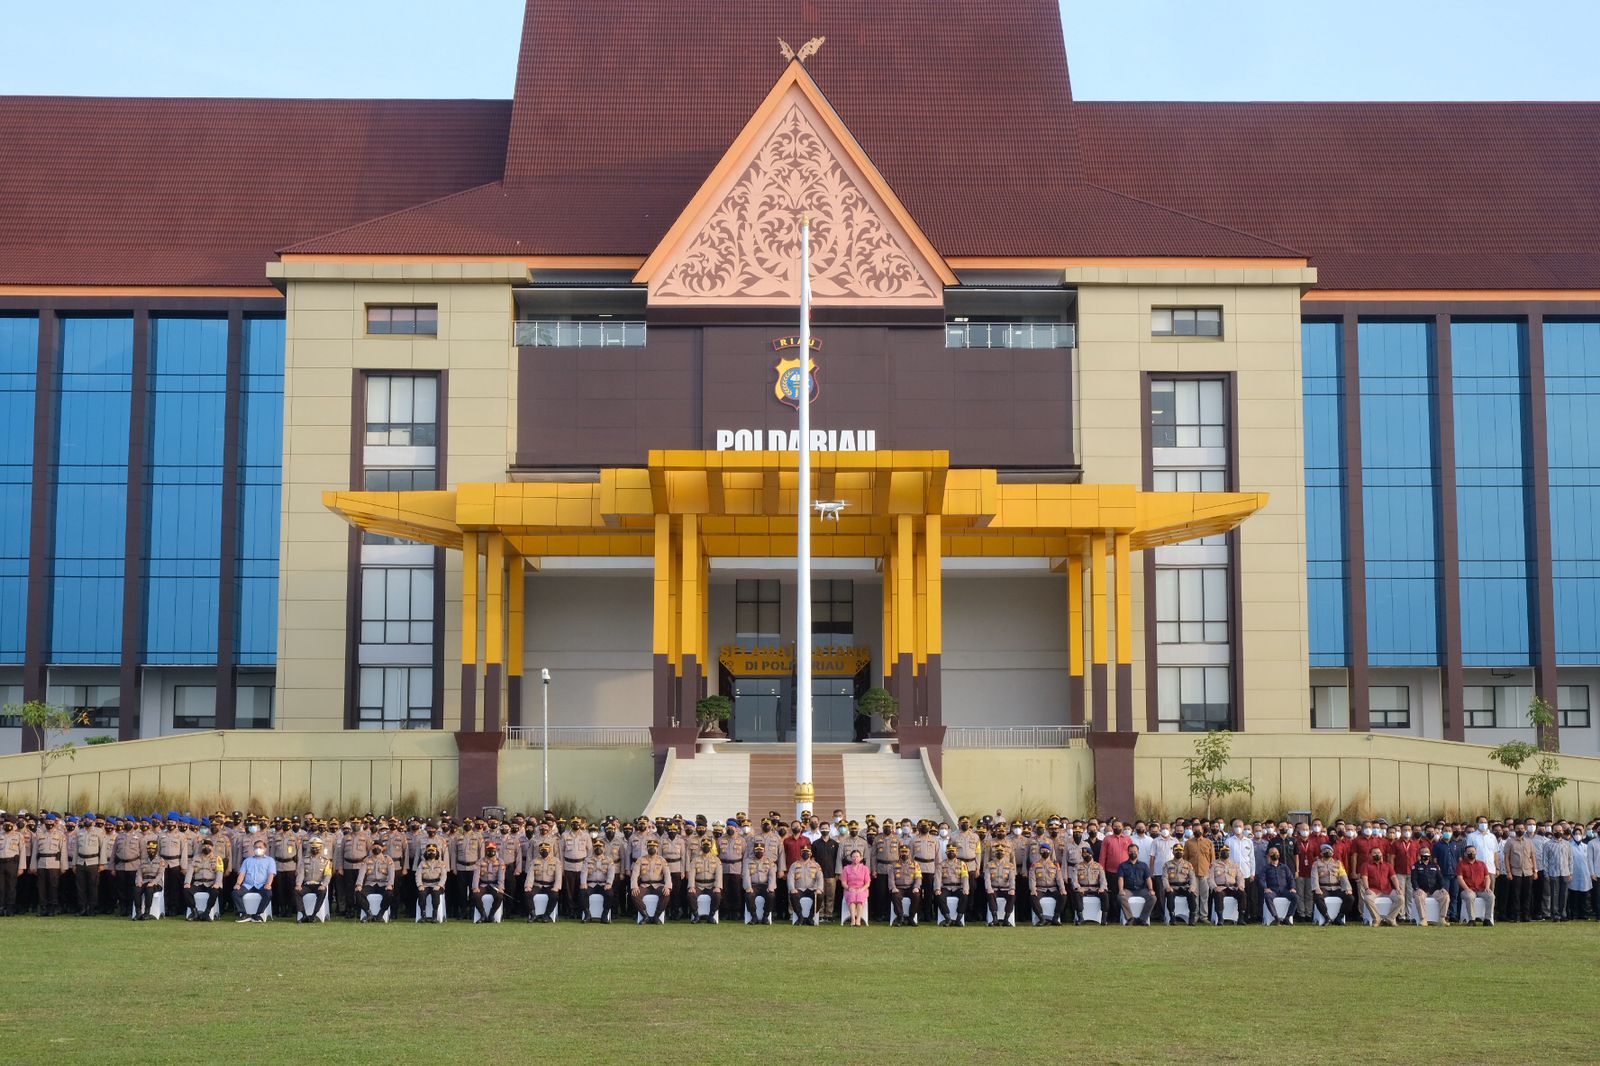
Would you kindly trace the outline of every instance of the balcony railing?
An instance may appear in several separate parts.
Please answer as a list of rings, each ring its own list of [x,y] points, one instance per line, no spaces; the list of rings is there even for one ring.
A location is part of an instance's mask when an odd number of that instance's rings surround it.
[[[596,748],[629,748],[648,747],[652,744],[649,727],[550,727],[549,732],[549,748],[556,749]],[[543,747],[543,728],[536,726],[506,727],[506,748],[538,749]]]
[[[1025,727],[959,727],[947,728],[944,743],[945,749],[1062,748],[1079,747],[1086,743],[1088,726],[1029,726]]]
[[[642,347],[646,344],[646,323],[642,321],[617,319],[584,320],[578,321],[549,319],[520,321],[516,322],[515,337],[517,346],[558,347]]]
[[[970,348],[1056,349],[1075,347],[1075,323],[987,322],[949,322],[947,326],[947,348]]]

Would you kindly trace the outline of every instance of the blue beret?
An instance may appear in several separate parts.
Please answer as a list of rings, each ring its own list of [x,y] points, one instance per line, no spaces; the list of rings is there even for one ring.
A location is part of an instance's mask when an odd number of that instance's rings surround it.
[[[168,820],[176,821],[180,817],[177,811],[169,811],[166,816]]]
[[[92,812],[91,812],[84,815],[83,817],[88,820],[92,820],[96,818],[96,815]]]

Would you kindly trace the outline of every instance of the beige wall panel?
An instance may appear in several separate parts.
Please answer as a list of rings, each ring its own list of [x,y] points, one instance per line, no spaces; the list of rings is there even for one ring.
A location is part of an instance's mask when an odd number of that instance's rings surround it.
[[[1164,758],[1159,761],[1160,769],[1159,794],[1164,810],[1179,811],[1194,811],[1196,802],[1189,792],[1189,783],[1186,769],[1182,760],[1175,758]]]
[[[340,797],[343,802],[363,805],[370,804],[373,793],[373,764],[371,760],[359,759],[346,759],[339,762],[340,774]]]
[[[1459,785],[1464,817],[1470,817],[1476,814],[1489,811],[1489,773],[1487,769],[1465,768],[1459,769]]]
[[[189,764],[189,789],[190,801],[198,807],[207,806],[221,797],[221,763],[214,760],[202,760]],[[210,809],[203,812],[211,813]],[[202,813],[198,808],[196,813]]]
[[[1461,772],[1459,767],[1431,764],[1426,767],[1429,804],[1432,809],[1452,811],[1464,818],[1471,817],[1472,812],[1462,810]]]
[[[256,810],[264,812],[281,809],[281,761],[275,760],[254,760],[249,763],[249,791],[252,807]]]
[[[311,779],[311,759],[285,759],[280,764],[280,792],[281,802],[286,809],[290,804],[301,804],[309,801],[312,794]],[[293,810],[286,813],[304,813],[298,806]]]
[[[1365,758],[1339,758],[1340,807],[1352,806],[1360,813],[1364,813],[1372,808],[1371,793],[1372,786],[1369,760]]]
[[[144,765],[130,768],[128,776],[127,787],[129,795],[147,795],[156,793],[160,787],[160,772],[159,765]],[[96,781],[96,791],[98,791],[98,781]],[[78,787],[75,782],[74,791]]]
[[[1399,764],[1393,760],[1381,759],[1367,760],[1370,804],[1374,811],[1385,812],[1389,818],[1402,817],[1408,812],[1400,805]]]
[[[598,816],[613,812],[624,817],[644,809],[654,789],[653,760],[648,748],[621,749],[564,749],[550,752],[550,786],[552,803]],[[512,810],[535,812],[543,806],[543,784],[540,751],[520,749],[501,752],[499,775],[500,803]]]
[[[338,806],[342,797],[341,786],[340,763],[334,760],[318,759],[312,762],[311,773],[312,803],[319,811]]]
[[[1269,810],[1285,810],[1295,805],[1285,799],[1282,774],[1282,760],[1275,758],[1251,758],[1246,765],[1250,780],[1255,790],[1252,798],[1256,807]]]
[[[446,799],[454,800],[458,793],[459,764],[457,760],[436,759],[432,761],[431,784],[433,800],[431,806],[439,807]]]
[[[1326,810],[1331,814],[1336,814],[1343,806],[1341,778],[1338,758],[1310,758],[1311,800],[1312,809],[1316,811]]]
[[[423,813],[437,813],[433,803],[432,778],[432,762],[424,758],[410,758],[401,760],[398,764],[398,785],[396,796],[399,801],[405,801],[413,797]]]
[[[1312,796],[1311,783],[1311,762],[1309,758],[1294,757],[1280,759],[1280,788],[1286,809],[1310,809]]]
[[[398,796],[397,786],[399,777],[394,761],[387,759],[375,759],[368,762],[370,803],[375,811],[390,809]]]
[[[191,790],[191,775],[192,763],[163,764],[159,766],[159,786],[161,791],[174,796],[187,797]]]
[[[1092,782],[1092,753],[1085,749],[1019,750],[1013,749],[948,751],[944,753],[942,787],[952,806],[959,812],[990,812],[999,808],[1009,813],[1083,810]]]
[[[96,781],[92,810],[105,813],[141,813],[129,810],[129,786],[131,778],[130,772],[114,770],[101,772],[95,775]],[[163,777],[158,768],[158,783]]]
[[[1430,789],[1430,776],[1427,765],[1411,762],[1400,762],[1399,767],[1399,790],[1398,809],[1407,816],[1422,817],[1431,811],[1434,806]]]

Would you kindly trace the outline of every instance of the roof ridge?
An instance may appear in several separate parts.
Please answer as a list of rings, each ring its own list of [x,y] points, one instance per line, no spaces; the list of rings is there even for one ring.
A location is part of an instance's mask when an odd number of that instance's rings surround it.
[[[364,227],[382,222],[392,218],[449,201],[497,185],[504,186],[506,183],[504,177],[497,179],[405,207],[387,212],[353,224],[299,241],[292,245],[277,250],[277,255],[292,254],[297,248],[343,235]]]
[[[1208,226],[1277,247],[1300,258],[1309,258],[1307,253],[1263,236],[1164,205],[1108,187],[1097,182],[1085,179],[1084,184],[1115,196]]]

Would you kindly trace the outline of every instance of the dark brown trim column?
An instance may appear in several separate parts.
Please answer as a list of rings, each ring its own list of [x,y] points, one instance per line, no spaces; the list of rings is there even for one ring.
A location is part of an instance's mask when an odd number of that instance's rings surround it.
[[[126,501],[122,633],[119,669],[119,701],[118,740],[133,740],[139,735],[140,702],[140,664],[143,652],[145,628],[145,591],[144,570],[148,513],[147,484],[150,363],[152,349],[149,311],[137,310],[133,317],[132,362]]]
[[[475,818],[483,808],[498,804],[498,769],[499,755],[506,736],[500,732],[469,732],[455,733],[458,750],[458,814],[469,814]]]
[[[1096,816],[1102,819],[1115,818],[1130,820],[1135,816],[1134,751],[1140,734],[1132,733],[1095,731],[1090,733],[1088,740],[1093,759]]]
[[[1464,742],[1463,679],[1460,579],[1459,500],[1457,483],[1451,317],[1445,313],[1434,317],[1436,419],[1439,481],[1436,554],[1439,560],[1438,628],[1444,739]]]
[[[1358,316],[1353,312],[1345,312],[1341,326],[1342,366],[1344,382],[1344,446],[1346,491],[1344,500],[1346,564],[1346,641],[1350,731],[1370,732],[1370,707],[1367,620],[1366,570],[1364,536],[1364,490],[1361,426],[1361,396]]]
[[[1530,512],[1526,523],[1532,547],[1531,568],[1534,577],[1530,609],[1535,694],[1558,707],[1558,682],[1553,570],[1547,398],[1543,313],[1529,312],[1527,323],[1528,441],[1530,490],[1524,497]],[[1559,746],[1559,709],[1554,723],[1540,734],[1541,742]]]
[[[38,317],[38,357],[35,388],[35,411],[27,600],[28,619],[26,628],[23,679],[24,701],[45,700],[47,693],[47,662],[51,625],[51,574],[54,521],[51,467],[54,459],[58,416],[57,392],[59,387],[60,327],[55,310],[40,310]],[[31,729],[22,730],[22,751],[37,751],[42,746],[40,737]]]
[[[243,393],[244,321],[242,309],[230,310],[228,322],[219,557],[219,586],[217,628],[217,660],[215,690],[215,725],[218,730],[236,729],[237,684],[236,680],[238,592],[237,578],[239,545],[241,453]]]

